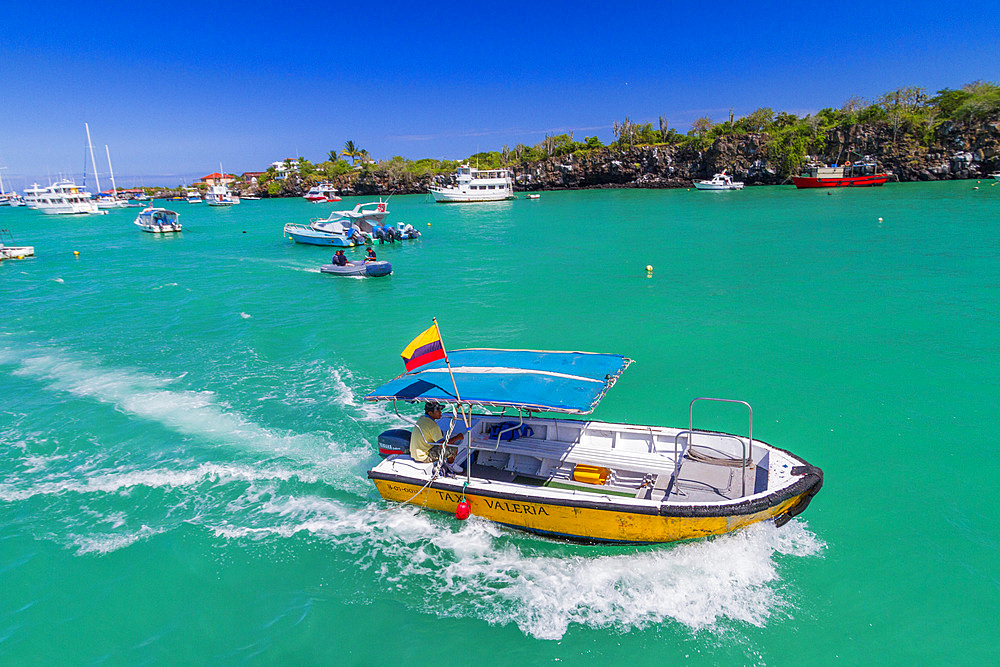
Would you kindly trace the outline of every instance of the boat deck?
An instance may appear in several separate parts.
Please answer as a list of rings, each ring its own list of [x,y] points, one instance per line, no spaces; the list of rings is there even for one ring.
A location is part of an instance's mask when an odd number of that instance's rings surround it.
[[[480,440],[473,440],[474,456],[470,474],[475,478],[499,482],[566,489],[658,501],[671,501],[687,503],[714,502],[736,499],[767,489],[766,450],[755,446],[743,480],[742,451],[736,443],[718,443],[688,447],[685,441],[679,453],[681,458],[680,468],[675,477],[674,453],[619,453],[528,438],[501,442],[497,447]],[[574,480],[573,472],[577,464],[605,467],[611,472],[606,484],[591,484]]]

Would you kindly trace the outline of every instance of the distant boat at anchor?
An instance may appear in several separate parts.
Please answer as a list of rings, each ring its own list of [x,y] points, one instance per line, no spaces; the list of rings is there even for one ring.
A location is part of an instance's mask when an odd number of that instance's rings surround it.
[[[849,160],[840,165],[825,166],[819,165],[811,165],[805,168],[801,175],[791,177],[792,181],[798,189],[812,188],[845,187],[863,187],[880,186],[886,183],[889,177],[878,165],[875,159],[865,156],[854,162]]]
[[[485,202],[506,200],[514,198],[513,189],[513,180],[508,169],[497,169],[479,170],[466,164],[460,166],[456,172],[456,184],[452,186],[431,186],[430,192],[437,203],[461,202]]]

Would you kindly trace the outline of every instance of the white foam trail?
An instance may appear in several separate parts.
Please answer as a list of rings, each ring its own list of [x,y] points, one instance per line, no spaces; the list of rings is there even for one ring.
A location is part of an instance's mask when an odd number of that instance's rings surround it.
[[[598,548],[566,546],[558,551],[579,550],[581,555],[533,555],[549,546],[548,542],[513,543],[508,533],[491,522],[474,519],[464,522],[458,531],[441,515],[402,506],[350,508],[330,499],[313,498],[275,498],[264,504],[262,512],[274,515],[278,522],[255,526],[215,525],[214,534],[225,539],[287,538],[304,531],[360,556],[359,566],[372,568],[384,588],[413,590],[424,611],[442,616],[474,616],[496,625],[516,624],[524,633],[542,639],[561,639],[572,625],[626,631],[674,621],[696,631],[723,631],[734,622],[763,627],[773,614],[792,607],[783,592],[776,555],[815,556],[826,547],[797,520],[779,529],[767,522],[727,536],[664,547],[637,547],[635,553],[600,556]]]
[[[77,555],[92,553],[105,554],[128,546],[136,542],[164,532],[162,529],[154,529],[144,525],[137,531],[126,533],[100,534],[91,534],[83,536],[71,536],[71,543],[77,546]]]
[[[209,391],[172,390],[166,388],[175,378],[162,379],[140,372],[92,367],[52,351],[29,353],[0,349],[0,364],[15,364],[14,374],[48,382],[51,389],[110,404],[120,411],[159,423],[178,432],[267,453],[273,456],[286,456],[320,467],[329,473],[331,483],[350,491],[364,493],[368,490],[367,482],[354,471],[371,451],[367,449],[354,449],[343,451],[316,434],[298,434],[276,432],[253,423],[238,413],[226,410],[216,402],[214,393]],[[342,396],[341,401],[353,402],[353,394],[344,382],[340,382],[335,391]]]
[[[237,482],[286,481],[296,479],[304,483],[319,482],[318,475],[309,471],[295,470],[274,466],[267,467],[206,463],[193,468],[182,470],[163,468],[140,470],[120,468],[114,471],[97,473],[81,479],[63,479],[61,475],[59,480],[38,482],[26,488],[20,488],[17,484],[4,482],[0,484],[0,500],[7,502],[22,501],[38,495],[62,495],[67,493],[86,494],[96,493],[113,494],[135,487],[160,488],[176,488],[197,486],[204,483],[225,484]]]

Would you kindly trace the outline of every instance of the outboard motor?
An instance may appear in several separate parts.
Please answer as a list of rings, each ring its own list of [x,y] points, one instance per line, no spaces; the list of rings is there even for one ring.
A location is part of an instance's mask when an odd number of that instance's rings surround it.
[[[409,455],[410,450],[409,448],[411,431],[406,429],[392,429],[382,432],[378,437],[378,453],[383,458],[393,455]]]

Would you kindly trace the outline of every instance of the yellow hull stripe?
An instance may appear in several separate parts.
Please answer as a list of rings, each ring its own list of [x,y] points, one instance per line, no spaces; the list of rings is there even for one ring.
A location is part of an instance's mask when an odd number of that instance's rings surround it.
[[[677,541],[727,533],[779,515],[800,501],[804,493],[754,514],[708,517],[666,517],[654,515],[485,497],[466,491],[466,500],[470,504],[471,514],[499,523],[543,532],[596,540],[657,543]],[[390,501],[405,502],[430,509],[454,513],[462,495],[458,493],[429,488],[422,490],[419,485],[376,479],[374,483],[383,498]]]

